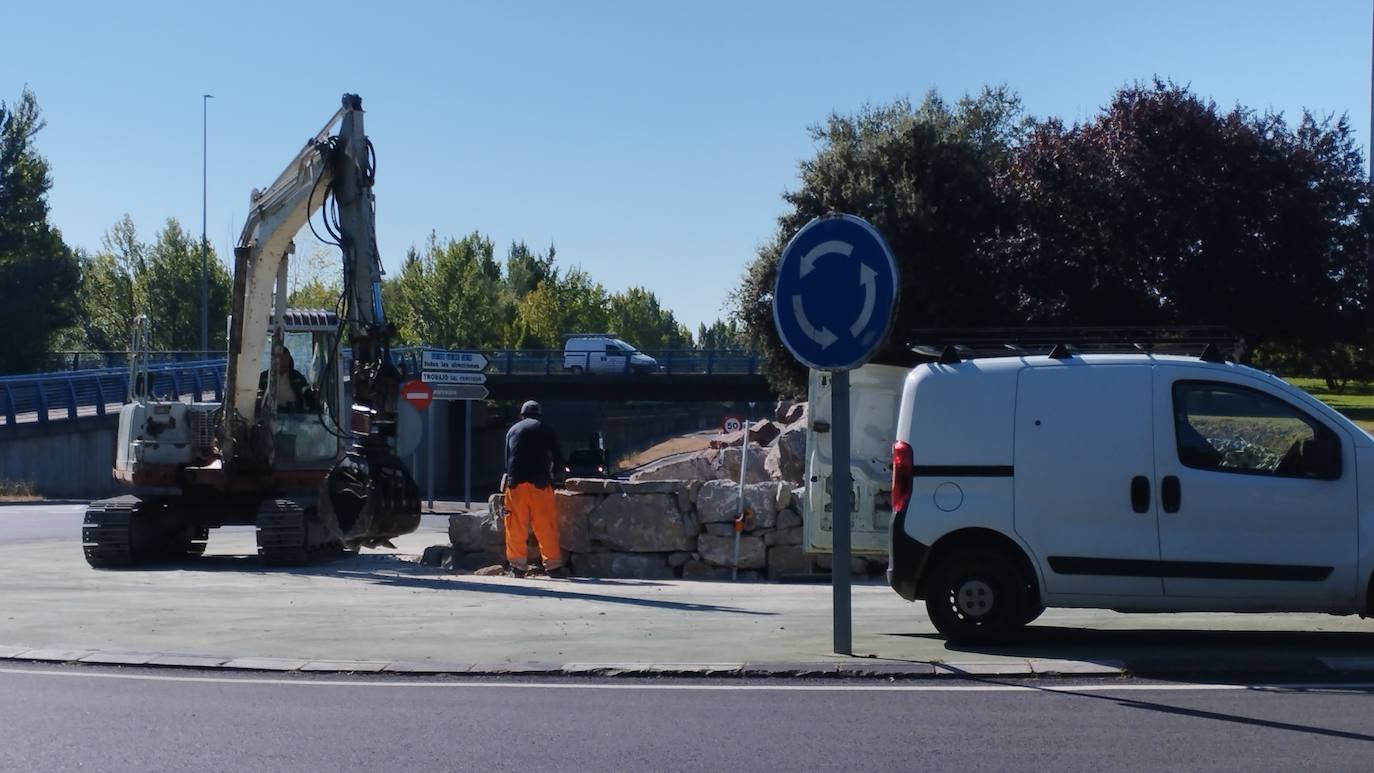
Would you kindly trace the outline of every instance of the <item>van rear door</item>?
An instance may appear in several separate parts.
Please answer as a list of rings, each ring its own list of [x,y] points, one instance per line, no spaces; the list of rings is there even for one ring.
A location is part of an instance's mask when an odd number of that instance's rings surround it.
[[[900,366],[868,365],[850,372],[851,474],[853,485],[851,523],[851,548],[855,555],[884,556],[887,551],[889,525],[893,514],[891,507],[891,449],[894,442],[903,385],[909,370]],[[833,459],[831,449],[831,374],[812,370],[809,377],[808,404],[809,423],[806,441],[806,495],[803,499],[804,547],[810,553],[830,553],[833,549],[833,508],[831,498]]]

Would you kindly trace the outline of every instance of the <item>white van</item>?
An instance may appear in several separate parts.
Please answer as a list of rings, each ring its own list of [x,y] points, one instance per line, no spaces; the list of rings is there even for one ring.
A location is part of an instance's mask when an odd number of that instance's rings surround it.
[[[1075,355],[1056,351],[1057,356],[1013,356],[925,363],[911,369],[869,365],[851,373],[855,552],[875,552],[880,531],[885,531],[889,585],[907,600],[924,599],[931,621],[950,641],[974,643],[1006,639],[1050,606],[1142,611],[1301,611],[1369,615],[1374,565],[1374,437],[1310,395],[1267,373],[1221,360],[1144,354]],[[829,376],[813,373],[805,514],[808,550],[829,550]]]
[[[611,333],[568,334],[565,344],[564,369],[575,374],[625,374],[642,375],[656,372],[660,369],[657,361]]]

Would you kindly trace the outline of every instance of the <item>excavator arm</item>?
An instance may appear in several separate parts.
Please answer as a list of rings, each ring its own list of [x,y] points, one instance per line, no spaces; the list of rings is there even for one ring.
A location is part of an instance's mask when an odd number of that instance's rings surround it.
[[[262,348],[270,330],[274,356],[282,343],[280,335],[286,308],[288,262],[295,234],[323,209],[324,227],[342,254],[343,291],[337,309],[341,327],[335,346],[346,336],[352,351],[351,374],[352,404],[347,421],[349,448],[322,484],[316,515],[339,540],[350,546],[378,544],[415,529],[419,522],[419,492],[409,472],[395,454],[396,410],[402,373],[393,365],[389,347],[395,330],[387,323],[381,299],[382,266],[375,236],[374,154],[364,131],[361,98],[345,93],[340,108],[267,190],[254,193],[251,211],[235,250],[235,276],[229,347],[229,385],[221,426],[221,457],[226,469],[266,470],[272,468],[273,368],[269,368],[268,388],[259,395],[259,371]]]

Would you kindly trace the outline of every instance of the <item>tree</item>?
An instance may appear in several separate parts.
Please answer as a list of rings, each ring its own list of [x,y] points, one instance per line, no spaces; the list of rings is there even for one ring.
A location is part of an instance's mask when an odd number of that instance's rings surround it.
[[[169,218],[147,252],[146,295],[154,349],[196,351],[200,349],[201,309],[200,281],[201,261],[199,241],[186,232],[175,218]],[[226,322],[230,308],[231,277],[212,249],[208,253],[208,346],[211,351],[221,351],[227,349]]]
[[[975,96],[967,96],[951,107],[932,91],[918,107],[902,99],[886,106],[866,107],[853,116],[831,115],[824,124],[810,130],[819,147],[816,156],[800,163],[801,188],[783,195],[790,208],[779,220],[779,227],[771,242],[762,247],[749,268],[741,290],[734,296],[732,313],[763,357],[765,371],[776,387],[791,392],[805,387],[804,371],[780,345],[772,320],[772,295],[778,258],[787,241],[810,219],[837,211],[861,216],[883,232],[896,257],[903,277],[895,331],[924,326],[991,324],[1005,319],[976,246],[991,236],[1002,217],[1003,204],[991,185],[994,175],[1005,166],[1028,128],[1018,98],[1005,88],[987,88]],[[901,356],[907,343],[899,332],[880,356]]]
[[[135,225],[129,215],[125,215],[102,235],[102,251],[83,257],[79,299],[81,310],[79,325],[83,340],[83,347],[101,351],[123,351],[130,345],[131,323],[136,316],[147,311],[147,246],[138,239]]]
[[[494,258],[492,241],[475,232],[462,239],[442,242],[432,233],[422,251],[411,248],[389,293],[383,295],[390,315],[406,343],[446,347],[496,347],[502,340],[505,326],[499,300],[503,297],[501,268]]]
[[[307,255],[291,255],[288,273],[288,304],[289,308],[336,310],[342,293],[342,279],[341,258],[336,251],[317,244]]]
[[[518,308],[513,338],[521,348],[562,348],[563,334],[575,332],[605,332],[609,325],[608,294],[605,288],[580,269],[574,268],[561,275],[557,274],[545,280],[521,300]]]
[[[5,300],[0,306],[0,327],[4,330],[6,345],[0,348],[0,372],[15,373],[38,369],[53,337],[76,320],[78,308],[76,300],[81,268],[73,251],[63,242],[60,232],[49,223],[47,194],[52,185],[48,162],[34,149],[33,140],[44,125],[34,93],[26,87],[14,108],[0,100],[0,288]]]
[[[703,323],[699,324],[696,343],[698,348],[702,350],[719,350],[744,348],[738,324],[735,319],[723,320],[718,318],[709,327]]]
[[[1036,128],[995,186],[1008,211],[1005,226],[986,246],[986,262],[1000,272],[1001,302],[1022,319],[1038,323],[1091,324],[1218,324],[1234,329],[1253,347],[1268,341],[1296,342],[1313,352],[1364,340],[1368,330],[1368,181],[1347,120],[1318,120],[1306,113],[1294,130],[1278,115],[1235,109],[1224,113],[1176,84],[1159,82],[1120,90],[1097,118],[1074,128],[1049,120]]]
[[[609,329],[617,333],[621,338],[643,350],[659,350],[689,348],[693,345],[691,333],[676,320],[671,310],[664,309],[655,294],[643,287],[632,287],[622,292],[613,294],[608,299],[607,317]]]

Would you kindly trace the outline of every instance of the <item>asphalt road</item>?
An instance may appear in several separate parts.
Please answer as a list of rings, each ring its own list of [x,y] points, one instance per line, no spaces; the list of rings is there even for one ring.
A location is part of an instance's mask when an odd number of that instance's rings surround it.
[[[1083,683],[1043,680],[1025,689],[1011,683],[931,682],[880,685],[825,682],[795,683],[613,682],[475,683],[289,678],[242,678],[174,672],[32,667],[0,670],[0,770],[178,771],[183,770],[289,771],[462,770],[495,771],[597,770],[1084,770],[1122,769],[1367,770],[1374,745],[1374,694],[1367,689],[1330,687],[1298,690],[1239,689],[1132,682]]]

